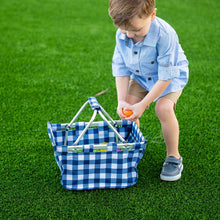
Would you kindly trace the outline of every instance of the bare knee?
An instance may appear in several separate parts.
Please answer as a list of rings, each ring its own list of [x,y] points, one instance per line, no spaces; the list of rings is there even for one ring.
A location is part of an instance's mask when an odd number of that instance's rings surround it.
[[[155,112],[160,121],[165,121],[174,114],[174,103],[170,100],[166,98],[160,98],[157,102],[155,108]]]

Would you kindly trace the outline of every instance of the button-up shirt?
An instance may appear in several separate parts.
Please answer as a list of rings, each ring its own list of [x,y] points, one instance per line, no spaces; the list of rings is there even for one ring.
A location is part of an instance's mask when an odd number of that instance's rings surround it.
[[[129,76],[140,84],[144,88],[148,91],[150,91],[158,79],[161,80],[167,81],[171,79],[171,83],[169,85],[159,97],[161,97],[169,93],[179,91],[183,89],[187,82],[189,73],[188,68],[188,62],[179,42],[178,36],[173,28],[166,22],[160,18],[156,17],[151,23],[149,31],[143,40],[134,44],[131,38],[129,38],[118,29],[116,35],[116,45],[113,57],[112,69],[114,77],[123,76]]]

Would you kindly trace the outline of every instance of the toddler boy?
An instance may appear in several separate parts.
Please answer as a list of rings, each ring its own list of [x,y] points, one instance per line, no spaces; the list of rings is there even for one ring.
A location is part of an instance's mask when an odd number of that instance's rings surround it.
[[[155,112],[160,121],[167,152],[167,157],[162,169],[160,176],[161,179],[167,181],[174,181],[181,178],[181,173],[183,169],[182,158],[179,153],[178,149],[179,135],[179,126],[174,112],[176,103],[182,92],[188,80],[188,62],[180,45],[177,34],[171,26],[163,20],[156,16],[155,0],[110,0],[109,7],[109,13],[114,23],[118,28],[116,35],[116,45],[113,57],[112,69],[116,82],[118,102],[117,112],[122,120],[136,121],[139,126],[139,119],[143,113],[150,105],[154,101],[156,101]],[[122,112],[123,107],[126,110],[132,110],[133,114],[127,118]]]

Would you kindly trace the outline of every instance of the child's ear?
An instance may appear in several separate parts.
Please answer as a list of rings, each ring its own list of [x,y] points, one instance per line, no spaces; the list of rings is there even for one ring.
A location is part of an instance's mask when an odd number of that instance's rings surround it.
[[[154,20],[156,16],[157,8],[154,8],[154,9],[151,15],[151,21],[153,21]]]

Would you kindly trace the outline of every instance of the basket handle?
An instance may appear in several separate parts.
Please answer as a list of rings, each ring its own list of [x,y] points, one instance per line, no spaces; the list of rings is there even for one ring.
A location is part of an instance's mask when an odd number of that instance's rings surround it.
[[[126,142],[119,134],[115,128],[119,127],[118,126],[116,121],[112,119],[110,115],[106,112],[104,108],[100,105],[95,97],[89,97],[88,100],[94,112],[97,112],[102,118],[111,128],[116,134],[116,141],[118,144],[118,138],[124,143]],[[110,124],[106,118],[107,117],[113,124],[113,126]]]
[[[96,109],[97,111],[101,110],[101,109],[100,105],[95,97],[89,97],[88,100],[90,105],[94,112]]]
[[[117,122],[111,118],[111,116],[106,112],[104,108],[100,105],[95,97],[90,97],[88,98],[88,102],[89,102],[91,107],[93,111],[97,110],[97,113],[99,113],[103,119],[102,114],[103,112],[105,116],[107,116],[108,119],[113,123],[114,127],[117,127]]]
[[[77,145],[80,140],[85,133],[88,129],[94,120],[97,114],[99,114],[102,118],[116,134],[116,141],[118,144],[118,138],[124,143],[126,143],[125,139],[122,137],[121,136],[116,129],[117,127],[117,122],[113,120],[110,116],[103,108],[98,102],[96,98],[94,97],[89,97],[87,102],[85,103],[74,117],[70,123],[66,125],[65,137],[64,144],[65,146],[67,143],[68,131],[72,124],[76,119],[88,103],[90,104],[93,111],[94,111],[93,115],[91,119],[85,128],[79,136],[75,142],[74,145]],[[108,117],[113,124],[113,126],[107,119]],[[106,115],[107,117],[107,118],[105,117]]]

